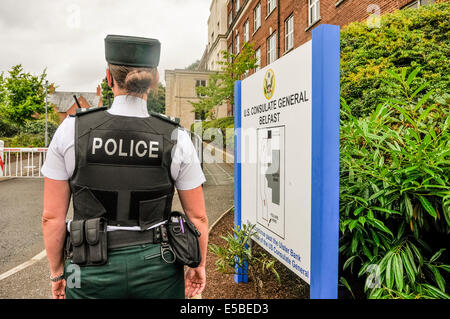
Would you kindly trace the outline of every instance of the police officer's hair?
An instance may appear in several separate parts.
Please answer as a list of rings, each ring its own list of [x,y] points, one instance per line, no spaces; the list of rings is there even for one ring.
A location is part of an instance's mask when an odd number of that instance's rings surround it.
[[[150,88],[154,88],[157,83],[157,69],[155,68],[131,67],[119,65],[115,65],[109,64],[109,69],[113,78],[115,83],[122,89],[126,90],[130,95],[142,95],[146,93]]]

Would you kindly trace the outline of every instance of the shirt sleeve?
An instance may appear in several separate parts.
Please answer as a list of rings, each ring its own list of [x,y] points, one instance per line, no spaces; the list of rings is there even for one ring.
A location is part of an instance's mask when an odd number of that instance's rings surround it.
[[[178,138],[172,158],[171,170],[171,174],[175,182],[176,188],[180,190],[188,190],[193,189],[203,184],[206,180],[202,170],[198,156],[193,144],[188,134],[185,130],[179,129],[178,132]]]
[[[68,126],[70,126],[72,118],[71,120],[68,116],[61,124],[57,129],[52,139],[48,149],[45,161],[41,169],[41,172],[45,177],[56,180],[68,180],[70,176],[66,168],[66,163],[64,154],[65,152],[64,141],[69,138],[73,139],[73,136],[65,136],[67,133]]]

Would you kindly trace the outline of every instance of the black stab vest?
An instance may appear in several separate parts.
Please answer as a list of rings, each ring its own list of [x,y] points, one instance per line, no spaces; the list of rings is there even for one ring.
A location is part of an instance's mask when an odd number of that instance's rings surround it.
[[[108,225],[123,226],[139,226],[143,230],[166,220],[171,208],[174,191],[174,182],[171,176],[170,169],[172,159],[171,152],[176,142],[178,125],[170,121],[154,116],[143,118],[113,115],[107,112],[105,107],[94,110],[76,114],[75,135],[75,170],[69,181],[73,199],[74,220],[104,217],[108,220]]]

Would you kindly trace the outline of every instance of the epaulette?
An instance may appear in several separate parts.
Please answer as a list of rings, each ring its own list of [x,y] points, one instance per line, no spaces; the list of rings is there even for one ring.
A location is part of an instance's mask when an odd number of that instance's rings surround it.
[[[81,108],[77,108],[76,111],[75,116],[79,116],[90,113],[96,112],[102,110],[107,110],[107,107],[92,107],[87,109]]]
[[[180,126],[180,119],[178,118],[172,118],[163,114],[158,113],[154,112],[150,112],[151,116],[153,116],[170,123],[175,125]]]

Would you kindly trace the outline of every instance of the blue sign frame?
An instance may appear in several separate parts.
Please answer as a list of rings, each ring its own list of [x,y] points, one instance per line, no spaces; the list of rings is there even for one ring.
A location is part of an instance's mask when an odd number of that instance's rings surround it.
[[[314,299],[337,299],[338,290],[339,208],[339,148],[340,112],[340,30],[339,26],[322,24],[312,30],[312,147],[311,222],[311,266],[310,297]],[[235,225],[241,226],[241,81],[235,81],[235,88],[235,210]],[[248,282],[247,275],[242,275],[242,269],[236,268],[235,282]]]

